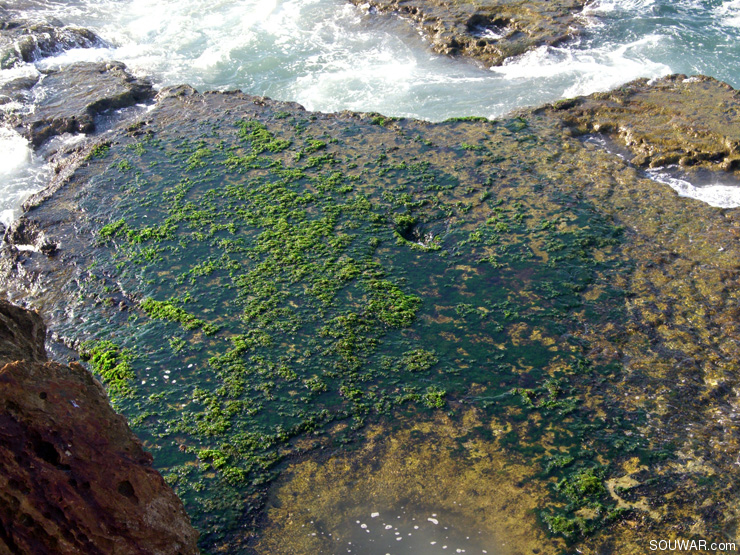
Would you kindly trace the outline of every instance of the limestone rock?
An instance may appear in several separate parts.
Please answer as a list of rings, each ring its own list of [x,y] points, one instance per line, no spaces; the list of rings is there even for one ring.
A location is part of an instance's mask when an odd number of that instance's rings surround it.
[[[0,299],[0,364],[23,360],[30,362],[46,362],[47,358],[44,346],[46,328],[41,318],[37,313],[25,310],[6,301]]]
[[[124,418],[113,411],[101,386],[84,367],[73,362],[68,366],[46,361],[44,346],[45,329],[40,316],[0,300],[0,363],[5,363],[0,372],[0,552],[46,554],[196,554],[198,534],[191,526],[182,504],[152,465],[152,458],[131,431]]]
[[[641,167],[657,167],[673,164],[689,167],[737,172],[740,162],[740,127],[738,121],[740,93],[728,85],[710,77],[700,76],[671,75],[654,81],[639,79],[612,91],[555,103],[540,110],[558,116],[575,135],[598,133],[612,138],[629,151],[632,163]]]
[[[18,114],[10,116],[10,122],[37,147],[52,136],[66,133],[89,133],[95,131],[95,118],[104,111],[128,107],[154,97],[154,91],[150,81],[133,77],[122,63],[79,63],[53,70],[46,71],[38,84],[34,87],[33,92],[40,100],[35,111],[31,114]]]

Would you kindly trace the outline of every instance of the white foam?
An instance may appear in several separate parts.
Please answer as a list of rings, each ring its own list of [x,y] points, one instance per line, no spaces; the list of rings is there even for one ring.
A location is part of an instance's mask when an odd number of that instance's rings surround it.
[[[300,103],[309,109],[321,111],[357,110],[382,112],[386,115],[416,117],[437,121],[454,116],[477,115],[496,117],[519,107],[553,101],[559,97],[604,90],[637,77],[670,74],[668,66],[646,62],[639,54],[639,41],[622,49],[618,46],[594,48],[574,46],[538,49],[491,73],[474,64],[432,54],[412,23],[385,15],[371,14],[342,0],[265,0],[73,0],[76,8],[51,13],[65,21],[92,28],[111,44],[110,48],[77,49],[63,53],[44,64],[80,61],[121,60],[135,72],[149,75],[163,85],[189,83],[200,89],[234,89]],[[600,2],[600,9],[619,4],[626,9],[649,2],[615,2]]]
[[[615,12],[628,12],[634,15],[643,13],[648,9],[655,5],[656,0],[596,0],[587,4],[582,11],[586,14],[607,14]]]
[[[49,170],[38,157],[34,156],[30,143],[16,132],[0,126],[0,222],[6,226],[16,219],[20,214],[20,206],[30,195],[38,191],[45,186]]]
[[[714,13],[722,24],[731,27],[740,27],[740,0],[723,1],[722,5],[715,8]]]
[[[31,64],[23,64],[8,69],[0,70],[0,86],[16,79],[30,77],[38,77],[40,72]]]
[[[30,164],[32,160],[32,152],[28,141],[17,133],[6,128],[0,128],[0,139],[2,146],[0,149],[0,179],[5,180],[17,173]]]
[[[609,90],[630,80],[640,77],[658,77],[670,74],[672,69],[667,65],[651,61],[641,52],[656,45],[663,38],[659,35],[649,35],[631,43],[619,45],[609,45],[585,50],[543,46],[507,62],[503,66],[491,69],[493,72],[504,77],[508,80],[522,80],[547,79],[563,84],[562,97],[571,97]]]
[[[740,207],[740,186],[717,184],[702,186],[695,186],[686,180],[674,177],[660,170],[649,170],[647,173],[652,179],[660,183],[666,184],[676,191],[679,196],[695,199],[715,207],[722,208],[735,208]]]

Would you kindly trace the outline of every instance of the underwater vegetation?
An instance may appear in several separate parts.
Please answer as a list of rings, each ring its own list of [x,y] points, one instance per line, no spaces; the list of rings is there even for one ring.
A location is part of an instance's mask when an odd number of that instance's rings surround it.
[[[663,494],[678,491],[677,433],[661,423],[658,402],[636,402],[647,382],[660,391],[658,367],[669,366],[678,353],[644,323],[658,284],[647,293],[657,227],[633,193],[635,187],[659,187],[620,160],[572,138],[546,114],[525,114],[500,121],[461,119],[433,124],[377,116],[312,114],[292,105],[235,94],[165,96],[145,122],[92,151],[62,194],[75,208],[75,217],[57,218],[52,206],[41,206],[34,217],[74,223],[81,248],[60,261],[76,260],[75,275],[64,280],[64,295],[74,310],[58,308],[56,330],[69,344],[75,344],[155,458],[155,464],[185,503],[207,553],[225,546],[257,549],[268,493],[278,477],[299,476],[306,461],[358,456],[379,441],[377,429],[404,437],[406,452],[432,458],[424,444],[437,434],[457,471],[477,447],[499,471],[480,471],[495,483],[508,483],[507,464],[531,490],[528,514],[556,551],[576,541],[585,548],[627,526],[638,529],[684,518],[690,502],[676,493],[670,502]],[[654,205],[681,214],[672,225],[693,225],[673,193],[653,189]],[[705,493],[717,487],[716,474],[700,473]],[[52,260],[43,262],[49,275],[71,272]],[[638,370],[652,357],[654,373]]]

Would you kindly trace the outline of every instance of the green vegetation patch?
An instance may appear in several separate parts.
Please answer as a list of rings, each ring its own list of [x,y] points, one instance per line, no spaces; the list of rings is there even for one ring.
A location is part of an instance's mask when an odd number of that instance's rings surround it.
[[[256,523],[266,497],[266,489],[295,455],[358,444],[369,421],[424,417],[442,409],[455,418],[463,405],[511,425],[497,439],[503,453],[526,458],[542,470],[542,480],[559,483],[542,502],[543,523],[559,534],[572,535],[580,509],[602,505],[584,525],[596,531],[615,507],[589,480],[603,481],[612,470],[605,466],[594,474],[565,475],[641,449],[623,433],[633,424],[615,423],[613,410],[600,410],[605,382],[620,369],[588,360],[589,344],[579,336],[585,324],[599,326],[606,310],[618,315],[623,297],[609,284],[619,265],[620,230],[582,199],[562,194],[546,175],[518,168],[528,157],[536,160],[537,144],[518,139],[527,122],[449,122],[437,127],[403,120],[385,121],[314,115],[292,109],[273,117],[258,107],[240,108],[238,121],[221,112],[174,129],[151,126],[146,152],[140,153],[123,143],[111,147],[120,162],[102,168],[95,187],[81,201],[98,241],[85,279],[70,285],[95,327],[115,329],[123,345],[109,357],[133,353],[127,368],[141,385],[121,406],[141,436],[155,448],[156,463],[182,498],[207,547],[230,545],[246,523]],[[490,430],[474,429],[470,435],[490,439]],[[111,206],[103,216],[98,206]]]
[[[131,354],[127,349],[122,349],[116,344],[109,340],[99,340],[97,341],[89,341],[82,344],[79,349],[80,356],[85,360],[89,361],[93,373],[101,378],[112,400],[117,400],[121,398],[129,398],[134,396],[135,390],[131,383],[135,377],[131,364]]]
[[[151,318],[162,319],[180,323],[186,330],[202,329],[206,335],[212,335],[218,331],[218,327],[194,316],[175,304],[173,301],[157,301],[151,298],[147,298],[141,301],[140,306]]]

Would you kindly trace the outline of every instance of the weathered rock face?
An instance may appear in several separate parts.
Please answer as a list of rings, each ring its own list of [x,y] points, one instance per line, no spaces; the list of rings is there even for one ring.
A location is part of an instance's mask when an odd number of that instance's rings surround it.
[[[35,22],[16,17],[0,4],[0,69],[6,69],[24,62],[29,62],[71,48],[87,48],[104,44],[102,40],[93,32],[87,29],[71,26],[66,26],[58,20]]]
[[[191,526],[181,502],[151,465],[152,459],[129,429],[124,418],[114,413],[100,384],[79,364],[64,365],[47,361],[44,351],[45,328],[39,316],[0,300],[0,370],[0,552],[46,554],[197,554],[197,533]]]
[[[34,312],[28,311],[4,301],[0,300],[0,364],[22,360],[30,362],[46,362],[47,358],[44,346],[46,329],[40,316]]]
[[[95,131],[95,117],[108,110],[128,107],[154,97],[154,91],[149,80],[135,78],[126,69],[125,64],[117,63],[79,63],[53,70],[45,71],[37,83],[31,79],[9,83],[8,89],[0,92],[10,99],[18,99],[31,94],[41,99],[32,114],[16,113],[8,116],[8,122],[37,146],[53,136],[65,133],[89,133]]]
[[[580,25],[575,16],[585,5],[585,0],[542,0],[528,1],[486,0],[482,2],[474,2],[467,0],[452,1],[436,0],[422,2],[418,0],[370,0],[370,5],[383,12],[396,12],[417,22],[436,52],[451,55],[460,54],[474,58],[490,66],[501,65],[506,59],[523,53],[538,46],[549,45],[554,46],[573,37]],[[357,5],[366,4],[365,0],[350,0]]]
[[[737,124],[740,94],[728,85],[706,76],[672,75],[653,82],[643,79],[631,82],[616,90],[571,100],[561,101],[540,110],[560,117],[577,135],[600,133],[611,137],[629,149],[633,153],[632,164],[643,167],[656,167],[672,164],[703,169],[736,171],[740,165],[740,129]]]

